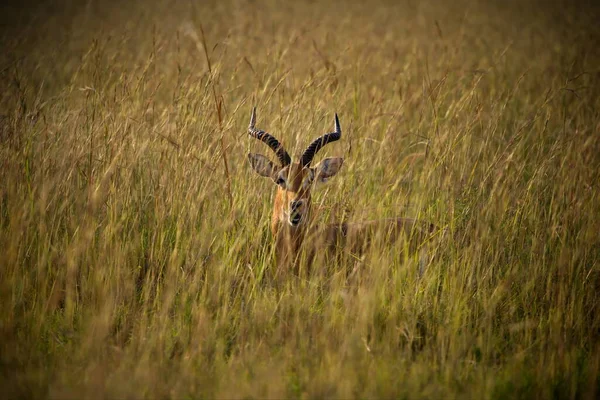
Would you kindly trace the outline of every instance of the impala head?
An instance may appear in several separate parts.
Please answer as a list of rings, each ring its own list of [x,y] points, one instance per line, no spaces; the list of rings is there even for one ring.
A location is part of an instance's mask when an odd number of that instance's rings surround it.
[[[293,227],[303,226],[308,219],[311,202],[311,189],[315,183],[324,182],[338,172],[343,162],[343,158],[337,157],[324,159],[315,166],[311,167],[312,160],[318,151],[328,143],[339,140],[341,136],[341,130],[337,114],[335,116],[335,127],[333,132],[324,135],[314,140],[303,153],[298,162],[293,162],[290,156],[277,139],[271,135],[255,127],[256,113],[254,108],[252,112],[248,130],[250,135],[268,145],[275,153],[279,162],[277,165],[261,154],[252,153],[248,154],[249,161],[255,172],[262,176],[271,178],[278,187],[277,197],[275,201],[273,219],[282,222],[286,222]]]

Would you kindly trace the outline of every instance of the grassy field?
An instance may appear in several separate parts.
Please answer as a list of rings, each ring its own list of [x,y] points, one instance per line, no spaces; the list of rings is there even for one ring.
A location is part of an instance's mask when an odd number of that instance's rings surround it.
[[[271,0],[199,2],[157,0],[141,2],[51,2],[2,7],[0,73],[0,386],[8,398],[483,398],[598,398],[600,387],[600,12],[586,5],[479,1],[276,2]],[[340,219],[357,220],[398,216],[417,217],[447,228],[450,233],[420,280],[414,259],[400,257],[397,246],[375,245],[363,257],[346,257],[314,268],[328,272],[301,278],[289,273],[277,284],[264,277],[274,267],[269,222],[275,185],[253,173],[245,157],[250,150],[272,156],[266,146],[248,137],[246,130],[252,105],[258,106],[258,126],[275,134],[295,156],[315,137],[332,129],[334,111],[340,116],[344,137],[318,154],[345,157],[343,170],[315,194],[321,221]],[[348,267],[358,272],[346,279]]]

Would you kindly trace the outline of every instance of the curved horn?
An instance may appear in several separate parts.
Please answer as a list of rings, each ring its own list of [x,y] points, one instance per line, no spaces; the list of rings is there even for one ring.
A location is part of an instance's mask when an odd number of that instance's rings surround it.
[[[276,138],[268,133],[264,131],[260,130],[255,127],[256,119],[256,109],[254,106],[253,108],[248,129],[249,135],[265,143],[274,151],[278,158],[282,166],[288,166],[291,162],[291,158],[287,152]]]
[[[302,155],[300,162],[301,166],[309,166],[316,153],[324,146],[329,143],[339,140],[341,137],[341,129],[338,117],[336,112],[335,117],[335,121],[334,132],[328,133],[314,140],[307,148]]]

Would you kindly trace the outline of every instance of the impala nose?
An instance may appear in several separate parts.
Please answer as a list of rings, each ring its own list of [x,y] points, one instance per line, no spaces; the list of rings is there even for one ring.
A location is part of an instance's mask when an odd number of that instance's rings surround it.
[[[290,202],[290,209],[289,220],[292,225],[297,225],[300,223],[302,216],[299,211],[303,203],[303,200],[293,200],[295,201]]]
[[[303,201],[301,200],[295,200],[290,203],[290,206],[292,213],[297,211],[300,206],[301,206]]]

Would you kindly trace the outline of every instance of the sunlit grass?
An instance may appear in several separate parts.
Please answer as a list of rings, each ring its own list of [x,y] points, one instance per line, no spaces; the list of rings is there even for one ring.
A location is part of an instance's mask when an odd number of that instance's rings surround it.
[[[15,11],[2,34],[0,119],[0,383],[9,397],[229,398],[236,397],[438,398],[595,397],[599,394],[600,182],[600,95],[597,15],[572,6],[506,5],[437,2],[362,4],[248,2],[193,6],[188,2],[158,1],[141,3],[41,6],[25,14]],[[319,154],[345,157],[343,170],[314,195],[321,220],[417,217],[448,228],[449,234],[422,278],[417,278],[415,261],[401,257],[398,248],[378,244],[362,257],[348,255],[313,267],[322,272],[299,278],[288,272],[277,284],[268,278],[273,262],[269,221],[275,185],[253,173],[246,160],[248,150],[272,156],[266,147],[246,135],[251,106],[257,105],[259,126],[275,134],[295,156],[316,136],[331,130],[334,111],[340,116],[344,136]]]

